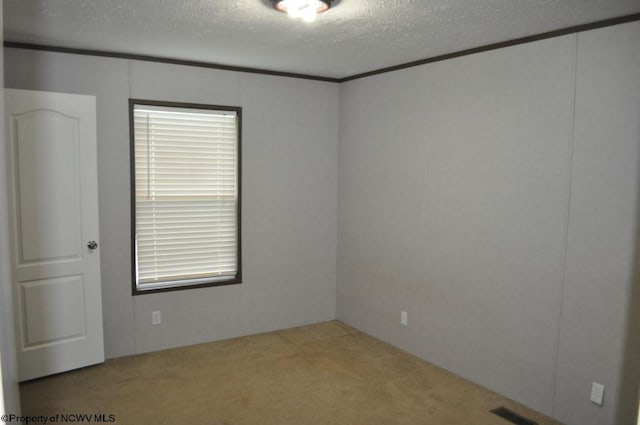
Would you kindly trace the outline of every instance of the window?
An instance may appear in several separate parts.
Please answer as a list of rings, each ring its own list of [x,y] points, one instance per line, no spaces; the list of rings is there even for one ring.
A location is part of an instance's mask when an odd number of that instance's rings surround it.
[[[180,289],[197,286],[208,286],[240,283],[240,158],[241,108],[130,100],[131,140],[133,287],[133,294]]]

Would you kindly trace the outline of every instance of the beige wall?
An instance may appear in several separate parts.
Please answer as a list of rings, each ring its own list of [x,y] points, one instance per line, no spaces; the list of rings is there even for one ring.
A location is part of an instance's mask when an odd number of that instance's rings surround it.
[[[635,425],[633,404],[637,398],[638,383],[638,335],[633,335],[628,330],[638,328],[638,313],[631,308],[640,302],[638,291],[637,261],[640,242],[638,235],[640,176],[640,22],[628,24],[578,34],[572,181],[561,327],[554,405],[554,414],[569,423]],[[607,399],[604,408],[594,407],[580,392],[588,392],[592,380],[607,384]],[[636,360],[635,364],[624,360],[625,351]],[[618,396],[625,403],[632,402],[631,406],[618,405]],[[614,419],[617,408],[621,415]],[[628,381],[635,376],[635,385]]]
[[[341,117],[338,175],[338,271],[337,318],[465,377],[573,425],[631,425],[633,418],[621,405],[621,379],[639,367],[623,361],[636,252],[638,173],[638,146],[640,142],[640,22],[501,49],[353,81],[341,86]],[[605,405],[601,408],[588,401],[592,380],[606,385]],[[408,327],[400,326],[400,311],[408,311]]]
[[[336,200],[338,119],[338,88],[336,84],[145,62],[10,49],[4,49],[7,60],[6,87],[96,95],[97,99],[98,158],[103,306],[106,356],[115,357],[278,329],[333,319],[335,315]],[[242,244],[243,284],[131,297],[128,98],[239,106],[243,108]],[[162,311],[162,325],[151,326],[151,313],[154,309]]]

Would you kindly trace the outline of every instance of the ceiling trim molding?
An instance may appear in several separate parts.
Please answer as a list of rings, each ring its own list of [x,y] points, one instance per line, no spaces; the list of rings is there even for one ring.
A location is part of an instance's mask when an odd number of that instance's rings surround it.
[[[574,26],[510,40],[477,47],[437,56],[379,69],[338,79],[340,83],[376,75],[413,67],[460,57],[522,44],[547,39],[573,34],[586,31],[640,20],[640,13],[639,13]]]
[[[129,60],[134,60],[197,67],[248,73],[312,80],[336,83],[340,82],[340,78],[335,78],[305,74],[238,66],[227,65],[214,63],[170,58],[147,55],[134,54],[110,51],[83,49],[41,44],[16,42],[8,40],[4,42],[4,48],[11,48],[52,52],[81,55],[105,57]]]
[[[264,69],[229,65],[197,61],[109,51],[73,48],[41,44],[17,42],[8,40],[4,41],[4,47],[22,49],[104,57],[162,63],[257,74],[286,77],[335,83],[342,83],[367,77],[446,60],[522,44],[548,39],[640,20],[640,13],[628,15],[565,28],[468,49],[374,70],[341,78],[337,78]]]

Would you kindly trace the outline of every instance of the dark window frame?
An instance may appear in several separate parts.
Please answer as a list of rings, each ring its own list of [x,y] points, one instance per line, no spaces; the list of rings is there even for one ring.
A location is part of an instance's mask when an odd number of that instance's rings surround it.
[[[241,221],[242,213],[242,107],[193,103],[163,101],[129,98],[129,105],[130,184],[130,195],[131,203],[130,208],[131,262],[132,296],[201,288],[242,284],[242,243]],[[136,217],[135,174],[135,142],[134,109],[135,105],[155,106],[207,110],[234,111],[237,115],[237,234],[237,272],[235,276],[229,279],[193,284],[171,286],[149,289],[139,289],[136,283],[136,262],[135,253]]]

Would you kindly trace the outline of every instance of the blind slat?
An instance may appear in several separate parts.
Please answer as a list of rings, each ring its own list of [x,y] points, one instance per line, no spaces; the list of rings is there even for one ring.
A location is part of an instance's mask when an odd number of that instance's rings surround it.
[[[170,275],[174,274],[183,275],[187,272],[192,272],[195,274],[200,274],[204,271],[211,273],[213,275],[222,271],[233,271],[234,264],[227,264],[225,268],[220,267],[212,268],[209,261],[200,262],[194,261],[193,262],[185,263],[177,265],[148,267],[148,274],[143,274],[143,278],[152,278],[156,280],[163,275]],[[140,268],[141,271],[146,271],[145,268]]]
[[[168,266],[175,264],[181,264],[190,263],[194,261],[201,260],[207,263],[215,263],[219,259],[225,259],[229,260],[235,257],[234,253],[232,249],[210,250],[198,250],[192,249],[191,251],[177,250],[168,251],[166,250],[159,251],[147,254],[140,254],[139,259],[147,258],[150,262],[164,263]],[[230,246],[227,248],[234,248],[235,246]]]

